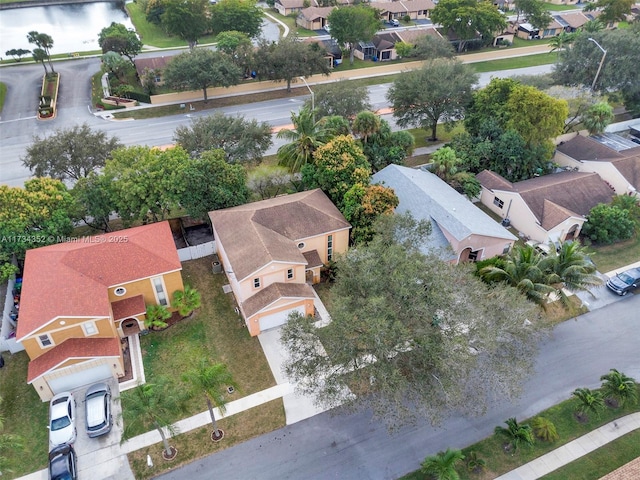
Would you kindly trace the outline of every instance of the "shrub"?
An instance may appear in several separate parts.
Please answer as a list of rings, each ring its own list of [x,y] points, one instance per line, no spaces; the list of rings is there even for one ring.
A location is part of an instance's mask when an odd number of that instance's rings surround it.
[[[187,316],[193,312],[193,311],[201,306],[201,297],[198,291],[186,284],[183,291],[175,291],[173,299],[173,305],[182,316]]]
[[[550,443],[558,440],[559,436],[557,432],[556,428],[553,422],[546,418],[542,417],[537,417],[533,419],[532,424],[533,431],[537,438]]]
[[[635,229],[635,223],[631,217],[628,210],[613,206],[604,204],[600,204],[591,209],[587,217],[587,222],[583,225],[582,233],[589,238],[595,243],[602,244],[610,244],[619,241],[628,239],[633,236]]]
[[[159,329],[167,327],[168,324],[164,321],[171,317],[171,314],[168,310],[166,306],[162,305],[148,305],[146,310],[145,327],[150,328]]]
[[[407,14],[402,17],[402,21],[405,23],[409,23],[411,21],[411,17]]]

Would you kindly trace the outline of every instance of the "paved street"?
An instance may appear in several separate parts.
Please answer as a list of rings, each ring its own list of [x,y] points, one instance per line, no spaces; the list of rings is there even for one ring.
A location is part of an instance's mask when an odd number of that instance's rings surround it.
[[[232,479],[258,478],[262,480],[277,479],[394,479],[416,469],[425,456],[450,447],[460,448],[490,435],[494,427],[512,416],[524,419],[567,398],[576,387],[599,387],[599,377],[613,367],[640,380],[640,358],[638,347],[640,343],[640,296],[632,295],[605,307],[559,325],[548,339],[542,343],[536,364],[536,372],[525,386],[523,396],[515,405],[495,402],[484,417],[471,419],[455,413],[436,428],[427,423],[403,428],[394,434],[389,434],[383,425],[372,420],[368,413],[334,415],[325,413],[265,435],[197,461],[160,477],[164,480],[209,480],[213,471],[217,477]]]

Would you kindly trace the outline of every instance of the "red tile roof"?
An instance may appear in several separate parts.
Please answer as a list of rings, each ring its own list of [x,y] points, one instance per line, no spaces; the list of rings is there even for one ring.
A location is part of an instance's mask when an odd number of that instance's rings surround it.
[[[111,314],[108,293],[109,287],[182,269],[168,222],[159,223],[137,227],[94,237],[87,237],[73,241],[30,250],[26,252],[17,336],[18,342],[59,316],[79,317],[107,317]]]
[[[111,304],[113,315],[113,320],[115,321],[146,313],[146,307],[143,295],[140,295],[122,300],[116,301]]]
[[[53,348],[39,357],[29,362],[28,371],[27,383],[31,383],[39,377],[61,365],[64,362],[70,359],[93,359],[97,357],[120,357],[120,340],[117,338],[72,338]]]

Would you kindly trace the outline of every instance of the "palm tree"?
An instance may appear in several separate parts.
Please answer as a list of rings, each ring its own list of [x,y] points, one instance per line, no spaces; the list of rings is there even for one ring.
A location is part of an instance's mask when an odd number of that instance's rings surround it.
[[[510,285],[515,287],[531,300],[539,304],[543,304],[551,293],[556,292],[555,288],[547,284],[548,277],[545,273],[541,264],[542,258],[540,254],[530,245],[525,245],[524,247],[516,246],[512,250],[502,262],[502,266],[488,266],[480,270],[479,274],[485,281],[492,282],[505,282]]]
[[[291,117],[294,128],[293,130],[285,129],[278,132],[277,138],[283,138],[291,142],[279,148],[277,154],[281,165],[286,167],[292,172],[299,171],[302,166],[311,162],[313,153],[320,147],[328,142],[333,136],[333,132],[325,127],[323,120],[315,122],[313,116],[313,112],[307,108],[302,108],[298,114],[292,113]]]
[[[560,50],[562,50],[565,46],[569,45],[575,41],[575,35],[564,31],[556,36],[550,39],[549,43],[548,43],[551,48],[552,46],[551,52],[555,51],[559,54]]]
[[[477,473],[484,469],[486,465],[486,461],[478,456],[477,452],[471,451],[467,457],[467,466],[468,470],[472,472]]]
[[[167,327],[168,324],[164,321],[169,319],[171,315],[166,306],[162,305],[147,305],[145,318],[144,323],[147,328],[152,328],[161,329]]]
[[[520,445],[525,444],[529,446],[533,445],[535,441],[531,426],[527,424],[520,425],[515,418],[509,418],[506,422],[507,428],[499,426],[495,427],[494,432],[507,438],[514,452],[516,451]]]
[[[581,121],[584,127],[592,134],[602,133],[613,120],[615,118],[612,106],[606,102],[598,102],[597,104],[591,105],[581,117]]]
[[[604,401],[602,395],[599,391],[593,391],[587,388],[578,388],[572,392],[572,395],[578,399],[579,403],[577,411],[582,415],[588,417],[588,413],[593,413],[599,418],[601,412],[604,408]]]
[[[185,317],[191,314],[195,310],[201,306],[201,297],[198,291],[186,284],[183,291],[178,291],[174,292],[173,305],[182,316]]]
[[[51,69],[51,74],[55,73],[51,60],[51,56],[50,51],[54,43],[53,38],[49,35],[44,33],[40,33],[36,31],[30,31],[27,35],[28,42],[34,44],[38,47],[44,51],[47,60]]]
[[[178,390],[165,384],[162,379],[155,384],[140,384],[133,389],[133,394],[125,397],[124,404],[125,437],[129,436],[130,431],[138,427],[146,427],[149,423],[159,432],[164,446],[163,453],[164,458],[173,458],[176,452],[169,444],[165,430],[166,429],[171,437],[178,433],[177,428],[171,424],[170,415],[175,414],[176,410],[182,410],[183,403]]]
[[[362,111],[355,116],[352,128],[354,134],[359,135],[362,139],[363,144],[366,144],[369,137],[379,131],[382,123],[380,117],[374,113],[369,111]]]
[[[557,252],[552,248],[550,254],[541,260],[540,264],[547,276],[546,283],[553,285],[557,288],[564,303],[568,301],[566,295],[562,289],[566,287],[571,290],[585,290],[589,291],[590,287],[602,285],[602,280],[595,273],[596,269],[594,265],[589,259],[584,247],[583,248],[578,241],[563,242]]]
[[[40,62],[42,65],[45,71],[45,75],[48,75],[49,73],[46,66],[45,62],[46,58],[47,60],[46,53],[42,48],[34,48],[32,52],[32,55],[34,62]]]
[[[615,399],[621,407],[628,401],[636,404],[638,400],[638,389],[635,380],[618,371],[615,369],[611,369],[610,372],[600,377],[600,380],[603,381],[602,388],[605,397]]]
[[[204,394],[214,430],[212,434],[212,439],[220,440],[225,433],[218,429],[213,407],[216,406],[223,415],[226,411],[226,395],[228,387],[237,388],[232,376],[225,364],[221,363],[210,364],[208,359],[202,358],[197,367],[187,372],[183,375],[183,380],[190,382],[195,389]]]
[[[553,442],[559,438],[556,427],[552,421],[544,417],[536,417],[532,422],[532,426],[535,436],[547,442]]]
[[[601,31],[605,29],[605,25],[597,19],[593,19],[585,23],[582,27],[582,31],[589,33],[596,33]]]
[[[426,457],[424,461],[421,464],[421,472],[436,480],[459,480],[459,475],[454,468],[456,464],[465,458],[460,450],[454,450],[448,449],[444,452],[440,452],[433,456]]]

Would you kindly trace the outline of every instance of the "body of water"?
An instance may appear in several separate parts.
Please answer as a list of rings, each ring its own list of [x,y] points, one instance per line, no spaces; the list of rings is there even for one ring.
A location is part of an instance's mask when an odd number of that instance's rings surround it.
[[[50,35],[55,43],[50,53],[57,54],[99,50],[98,37],[101,30],[113,22],[125,24],[129,28],[134,28],[122,5],[112,2],[94,3],[44,6],[12,9],[0,11],[0,56],[5,56],[5,51],[12,49],[21,49],[32,50],[36,46],[27,42],[27,34],[31,31],[36,31]]]

